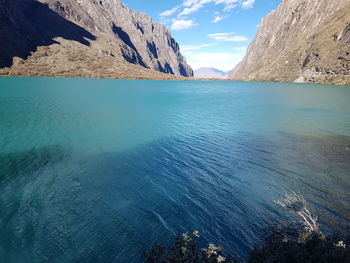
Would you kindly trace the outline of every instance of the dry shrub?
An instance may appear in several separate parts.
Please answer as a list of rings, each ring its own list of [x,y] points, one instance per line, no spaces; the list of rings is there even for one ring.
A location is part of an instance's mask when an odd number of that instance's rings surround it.
[[[222,253],[222,248],[213,244],[209,244],[207,248],[199,249],[195,240],[193,240],[199,238],[199,234],[197,230],[192,234],[192,238],[188,233],[179,234],[176,238],[173,246],[169,247],[162,245],[158,245],[153,247],[149,253],[143,251],[142,256],[146,263],[151,263],[232,263],[237,262],[232,259],[225,257]]]
[[[284,223],[273,227],[270,231],[263,244],[252,251],[246,263],[350,263],[350,240],[346,240],[335,236],[325,237],[322,233],[316,217],[310,211],[305,200],[302,195],[294,193],[288,194],[282,199],[275,202],[276,204],[293,212],[302,220],[297,223]],[[194,231],[191,237],[188,233],[182,234],[177,236],[173,245],[169,247],[162,245],[154,246],[148,253],[144,251],[142,255],[145,262],[150,263],[228,263],[239,262],[232,258],[224,256],[222,252],[222,248],[212,244],[203,249],[199,249],[196,240],[199,236],[198,232]]]
[[[306,201],[301,194],[298,194],[294,192],[290,193],[292,194],[287,194],[286,193],[285,198],[275,201],[276,204],[291,211],[296,213],[302,220],[302,222],[305,226],[305,230],[310,233],[320,233],[319,227],[317,222],[318,218],[317,217],[312,215],[309,209],[308,209]]]

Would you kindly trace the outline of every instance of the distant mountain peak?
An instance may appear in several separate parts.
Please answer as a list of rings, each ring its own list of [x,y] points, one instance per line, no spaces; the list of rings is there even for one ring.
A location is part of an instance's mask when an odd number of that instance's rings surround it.
[[[200,67],[202,68],[195,69],[194,72],[194,77],[199,78],[212,78],[225,79],[228,77],[229,73],[215,68],[213,67]]]

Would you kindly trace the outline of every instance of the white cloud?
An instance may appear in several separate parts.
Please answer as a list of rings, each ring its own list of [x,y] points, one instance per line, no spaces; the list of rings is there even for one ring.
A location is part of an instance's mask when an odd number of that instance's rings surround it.
[[[208,38],[209,37],[213,39],[218,41],[233,42],[242,42],[249,41],[248,37],[236,35],[233,33],[215,33],[213,34],[208,34]]]
[[[169,16],[175,14],[178,10],[179,12],[178,16],[181,17],[189,15],[196,12],[202,8],[207,4],[211,3],[217,5],[223,5],[223,11],[229,11],[239,6],[240,6],[245,9],[247,9],[252,8],[255,2],[255,0],[183,0],[182,4],[178,5],[171,9],[165,11],[160,14],[160,16]]]
[[[176,6],[173,8],[165,11],[160,14],[161,17],[171,16],[173,14],[178,10],[180,6]]]
[[[241,8],[248,9],[253,8],[255,1],[256,0],[247,0],[243,2],[241,6],[243,7]]]
[[[179,15],[180,16],[188,15],[192,13],[196,12],[200,9],[206,4],[210,2],[212,2],[212,0],[186,0],[185,2],[184,0],[183,6],[185,6],[185,7]]]
[[[205,47],[215,46],[219,44],[217,43],[207,43],[209,44],[193,45],[183,45],[180,47],[181,51],[188,51],[197,50],[201,49]]]
[[[177,31],[181,31],[182,30],[191,28],[197,25],[193,20],[188,20],[182,19],[176,20],[178,19],[175,19],[172,21],[171,30]]]
[[[193,53],[191,52],[183,52],[186,57],[186,61],[188,62],[191,67],[195,69],[203,67],[213,67],[224,71],[228,71],[233,69],[243,58],[245,54],[241,52],[237,53],[218,53],[212,52],[214,53],[206,52]]]
[[[243,0],[216,0],[215,3],[216,5],[223,4],[224,4],[224,9],[222,10],[226,11],[230,11],[230,10],[235,8],[235,7],[239,6],[239,3]]]
[[[234,50],[241,51],[245,53],[247,49],[247,46],[243,46],[241,47],[234,47]]]
[[[227,12],[237,7],[239,5],[237,4],[229,4],[231,5],[226,5],[223,10],[223,11]]]
[[[212,21],[210,22],[215,23],[216,23],[226,18],[225,16],[216,15]]]

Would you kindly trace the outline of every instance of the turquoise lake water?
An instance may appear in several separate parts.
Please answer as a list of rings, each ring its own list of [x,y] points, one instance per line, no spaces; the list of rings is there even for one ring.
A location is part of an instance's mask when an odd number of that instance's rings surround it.
[[[222,246],[226,252],[242,259],[246,257],[253,246],[260,242],[267,228],[275,223],[296,219],[274,204],[273,200],[290,191],[300,191],[309,202],[311,210],[318,215],[324,231],[347,232],[350,225],[350,87],[300,84],[186,81],[152,81],[22,78],[0,78],[0,262],[140,262],[140,249],[159,243],[169,243],[177,233],[198,230],[202,234],[201,245],[211,242]]]

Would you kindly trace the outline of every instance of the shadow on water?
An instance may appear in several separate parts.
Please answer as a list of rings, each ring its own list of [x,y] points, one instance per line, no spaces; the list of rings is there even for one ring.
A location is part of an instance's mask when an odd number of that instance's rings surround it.
[[[26,166],[13,170],[19,174],[23,170],[37,175],[14,192],[3,190],[7,187],[2,187],[0,195],[3,205],[0,220],[0,257],[6,261],[37,262],[49,259],[53,262],[140,262],[140,249],[159,243],[168,243],[176,233],[195,230],[199,230],[204,238],[202,248],[209,242],[222,245],[227,252],[243,259],[264,234],[265,229],[272,224],[289,219],[272,201],[281,196],[284,192],[301,190],[319,216],[329,227],[340,228],[349,224],[349,195],[350,187],[347,176],[350,170],[350,164],[346,149],[350,139],[342,137],[310,137],[282,134],[279,142],[257,135],[243,133],[232,136],[222,136],[222,134],[196,135],[189,137],[159,140],[124,153],[104,153],[81,160],[61,159],[60,154],[45,154],[49,159],[56,158],[56,163],[35,171]],[[36,167],[47,164],[45,160],[37,162]],[[9,174],[13,168],[7,168]],[[22,248],[19,255],[18,247]]]
[[[14,57],[19,57],[25,59],[39,46],[46,46],[57,43],[53,38],[60,37],[70,40],[76,41],[88,46],[90,44],[88,40],[95,40],[96,37],[81,27],[65,19],[52,10],[45,4],[31,0],[0,0],[0,21],[1,25],[0,30],[0,67],[11,67]]]
[[[41,214],[41,206],[39,202],[48,197],[47,192],[51,189],[42,190],[47,186],[46,182],[52,182],[56,175],[53,170],[52,167],[65,160],[70,156],[70,153],[60,145],[53,145],[40,148],[35,148],[25,151],[16,152],[5,154],[0,154],[0,262],[10,262],[13,249],[25,248],[30,242],[34,242],[35,226],[40,222]],[[19,261],[31,262],[31,251],[27,254],[23,252],[16,252]],[[53,173],[44,173],[49,170]]]
[[[51,146],[43,147],[39,149],[35,148],[31,149],[27,151],[17,152],[5,154],[0,154],[0,186],[3,181],[8,179],[12,180],[21,175],[31,174],[40,169],[46,166],[62,161],[66,157],[66,153],[63,148],[59,145],[53,145]]]

